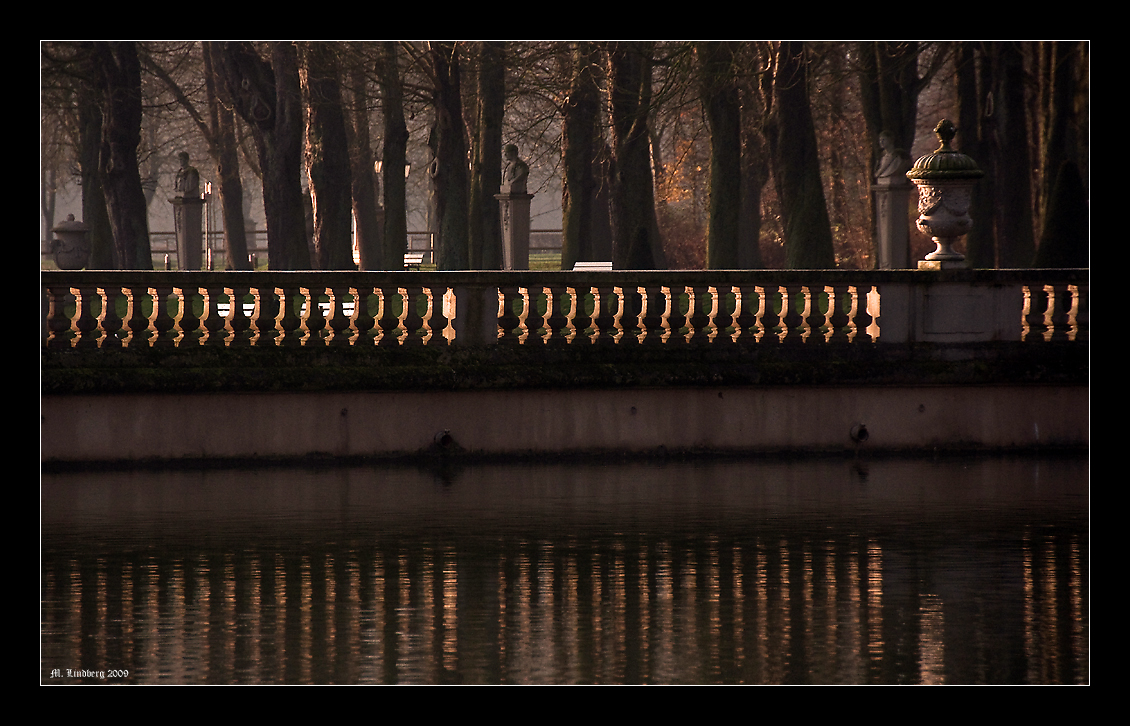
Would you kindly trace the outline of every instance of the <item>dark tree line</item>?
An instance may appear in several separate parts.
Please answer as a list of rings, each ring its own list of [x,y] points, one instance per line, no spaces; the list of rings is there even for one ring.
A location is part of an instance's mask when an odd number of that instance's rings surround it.
[[[966,242],[968,256],[978,267],[1087,264],[1087,45],[1083,43],[743,42],[413,43],[235,42],[188,44],[179,61],[200,69],[195,77],[157,51],[160,43],[43,43],[44,120],[64,127],[82,180],[84,218],[92,228],[95,267],[150,268],[145,196],[137,163],[145,98],[142,73],[162,84],[196,129],[216,170],[229,268],[245,269],[243,187],[253,173],[262,185],[271,269],[351,269],[354,219],[361,269],[399,269],[408,243],[406,169],[412,145],[427,142],[439,269],[497,269],[503,264],[497,202],[504,141],[550,151],[538,161],[556,167],[562,190],[562,264],[611,258],[617,268],[661,268],[686,255],[675,248],[674,216],[685,198],[701,199],[701,265],[713,268],[835,267],[846,194],[869,201],[870,170],[849,179],[843,149],[827,139],[829,98],[837,114],[858,113],[853,129],[873,170],[881,132],[889,132],[898,147],[910,150],[923,123],[919,111],[924,95],[952,97],[948,112],[959,125],[958,145],[987,171],[975,197],[975,229]],[[308,226],[303,181],[308,182],[311,220]]]

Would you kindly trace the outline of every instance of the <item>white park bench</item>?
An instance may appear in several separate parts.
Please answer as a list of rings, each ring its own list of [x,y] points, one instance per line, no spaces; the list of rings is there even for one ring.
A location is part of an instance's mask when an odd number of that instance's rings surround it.
[[[579,261],[573,266],[573,271],[611,271],[613,268],[611,261],[605,262]]]
[[[408,252],[404,254],[404,269],[418,269],[423,262],[424,254],[423,252]]]

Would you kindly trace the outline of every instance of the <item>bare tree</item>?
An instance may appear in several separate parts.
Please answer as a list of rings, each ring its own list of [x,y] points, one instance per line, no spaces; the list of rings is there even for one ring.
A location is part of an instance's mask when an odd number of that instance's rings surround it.
[[[563,104],[562,154],[564,169],[563,194],[562,269],[570,269],[579,261],[595,261],[609,258],[602,256],[608,252],[598,252],[596,241],[596,227],[602,215],[606,226],[608,217],[607,204],[601,209],[596,196],[601,180],[599,161],[603,145],[600,129],[600,92],[597,84],[599,53],[597,46],[589,41],[573,44],[570,52],[572,69],[569,88]]]
[[[101,174],[119,267],[126,269],[152,269],[146,200],[142,188],[137,156],[141,133],[142,101],[141,96],[140,65],[135,44],[131,42],[96,42],[93,47],[94,66],[103,96],[102,109],[102,131]]]
[[[660,269],[666,266],[656,215],[648,121],[652,100],[652,79],[650,49],[645,43],[611,43],[607,49],[613,156],[612,190],[613,258],[616,267],[624,269]]]
[[[263,175],[263,194],[267,225],[269,265],[273,270],[291,270],[310,269],[310,256],[306,238],[303,197],[300,179],[302,160],[303,113],[297,54],[294,44],[289,42],[273,42],[270,47],[271,62],[264,60],[250,43],[242,42],[225,42],[223,49],[223,73],[228,90],[238,113],[251,126],[256,143],[259,165]]]
[[[304,42],[299,44],[300,74],[306,111],[305,154],[313,206],[314,242],[317,269],[354,270],[351,240],[352,206],[351,168],[340,84],[340,69],[333,45],[325,42]]]
[[[739,211],[742,202],[741,187],[741,124],[740,99],[734,70],[734,49],[723,41],[696,44],[699,80],[705,114],[710,131],[710,175],[707,250],[707,267],[714,269],[734,269],[739,267]]]
[[[772,78],[771,117],[766,129],[772,156],[774,179],[783,214],[786,266],[792,269],[822,269],[835,267],[834,247],[820,172],[815,134],[808,94],[808,65],[805,44],[796,42],[783,42],[778,45],[775,55],[775,71]]]
[[[378,72],[382,94],[384,127],[382,155],[383,159],[382,176],[385,214],[384,235],[382,257],[382,269],[394,270],[403,268],[403,256],[407,250],[408,242],[406,184],[404,170],[406,165],[409,134],[405,120],[402,81],[399,66],[397,46],[392,42],[383,42]]]
[[[434,185],[436,214],[439,225],[437,268],[443,270],[468,270],[468,210],[469,184],[467,162],[466,135],[462,108],[460,62],[457,43],[432,43],[428,53],[434,85],[434,100],[435,120],[429,144],[433,152],[433,161],[429,171]]]
[[[472,142],[469,208],[469,266],[473,269],[501,269],[503,265],[502,234],[498,204],[494,197],[501,187],[502,129],[504,112],[506,56],[505,44],[497,42],[482,42],[477,44],[478,69],[475,117],[476,121]]]
[[[379,218],[378,187],[374,164],[374,155],[371,144],[369,110],[369,76],[366,72],[366,65],[372,62],[372,56],[359,44],[350,44],[348,56],[344,61],[347,65],[351,100],[346,128],[349,139],[352,185],[352,201],[359,266],[363,270],[382,270],[382,254],[383,232]]]

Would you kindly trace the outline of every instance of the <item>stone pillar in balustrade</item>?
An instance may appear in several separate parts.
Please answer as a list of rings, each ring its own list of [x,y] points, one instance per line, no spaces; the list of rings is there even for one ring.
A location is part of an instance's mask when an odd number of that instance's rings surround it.
[[[967,268],[968,264],[962,254],[953,249],[954,243],[972,229],[973,221],[969,215],[974,185],[984,174],[973,159],[949,147],[956,133],[956,129],[950,120],[942,119],[934,129],[941,145],[936,151],[918,159],[906,175],[918,187],[919,197],[917,228],[932,237],[937,248],[917,264],[919,269],[929,270]]]
[[[895,149],[893,140],[889,133],[885,131],[880,134],[879,141],[883,154],[876,171],[876,179],[872,189],[875,196],[876,222],[876,234],[879,269],[905,269],[910,267],[909,236],[909,216],[908,212],[911,184],[906,175],[911,166],[910,158],[903,149]]]
[[[202,229],[202,210],[204,202],[199,189],[199,175],[197,170],[189,164],[189,155],[185,152],[179,152],[181,167],[177,173],[175,184],[175,196],[169,200],[173,205],[178,261],[178,270],[200,270],[203,264],[202,253],[203,242]]]
[[[529,171],[527,164],[519,158],[517,147],[512,144],[506,146],[504,152],[506,162],[503,174],[503,181],[500,193],[494,197],[499,200],[503,241],[503,262],[505,270],[529,270],[530,204],[534,195],[527,193],[526,183]]]

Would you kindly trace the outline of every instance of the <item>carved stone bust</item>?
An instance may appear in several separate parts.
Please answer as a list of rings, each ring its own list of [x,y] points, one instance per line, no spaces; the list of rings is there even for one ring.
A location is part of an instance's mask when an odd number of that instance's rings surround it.
[[[905,150],[895,148],[893,139],[889,133],[885,131],[880,134],[879,141],[883,154],[877,165],[876,174],[876,180],[878,184],[887,185],[908,185],[905,174],[913,165]]]
[[[504,149],[505,166],[503,172],[503,182],[501,191],[505,194],[526,194],[529,169],[527,164],[518,157],[518,148],[512,144],[507,144]]]
[[[178,196],[186,198],[196,199],[200,199],[199,184],[199,174],[196,168],[189,164],[189,154],[181,151],[178,155],[182,166],[178,169],[175,181],[175,190]]]

